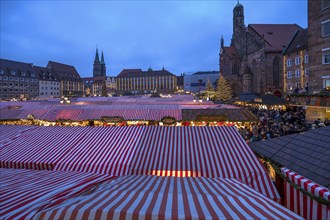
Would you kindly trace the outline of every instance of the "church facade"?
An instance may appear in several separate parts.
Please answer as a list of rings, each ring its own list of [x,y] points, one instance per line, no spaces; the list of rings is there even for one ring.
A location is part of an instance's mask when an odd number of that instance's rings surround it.
[[[245,27],[244,20],[244,8],[242,4],[238,3],[233,10],[233,32],[230,46],[225,46],[223,37],[221,38],[220,47],[220,72],[230,83],[236,97],[242,94],[254,94],[261,95],[267,93],[272,93],[282,97],[283,93],[283,51],[295,32],[302,29],[298,24],[250,24]]]

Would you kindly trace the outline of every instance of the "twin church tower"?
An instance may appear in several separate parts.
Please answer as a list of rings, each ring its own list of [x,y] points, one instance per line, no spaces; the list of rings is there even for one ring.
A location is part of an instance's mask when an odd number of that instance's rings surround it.
[[[101,57],[101,61],[99,58],[98,48],[96,48],[96,53],[94,62],[93,67],[93,77],[106,77],[106,67],[105,65],[103,52],[102,50]]]

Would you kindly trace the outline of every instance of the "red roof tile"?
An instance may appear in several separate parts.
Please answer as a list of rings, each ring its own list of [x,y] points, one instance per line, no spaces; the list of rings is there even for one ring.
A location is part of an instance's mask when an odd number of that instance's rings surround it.
[[[266,43],[265,48],[266,52],[282,52],[285,46],[288,44],[296,30],[302,30],[302,29],[299,25],[295,24],[250,24],[248,27],[252,29],[258,33],[262,38],[264,38]]]

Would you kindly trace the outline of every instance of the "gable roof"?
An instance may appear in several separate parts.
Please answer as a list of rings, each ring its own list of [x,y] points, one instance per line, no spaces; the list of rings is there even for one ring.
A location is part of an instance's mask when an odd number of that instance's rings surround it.
[[[3,70],[5,75],[11,75],[11,72],[9,71],[15,71],[16,75],[14,76],[23,76],[22,73],[23,72],[26,74],[25,77],[31,77],[32,72],[34,74],[36,73],[34,69],[33,68],[33,64],[31,63],[26,63],[15,61],[4,59],[0,59],[0,69]]]
[[[268,158],[288,168],[313,181],[326,187],[330,188],[330,126],[323,128],[315,129],[299,133],[271,139],[266,141],[249,143],[249,146],[258,154]]]
[[[284,48],[288,43],[292,37],[293,34],[298,30],[302,30],[302,29],[299,25],[295,24],[249,24],[248,27],[249,28],[253,29],[260,37],[264,38],[265,42],[265,48],[266,52],[282,52]]]
[[[49,68],[56,72],[56,73],[60,79],[65,80],[81,80],[79,73],[77,71],[74,66],[69,65],[52,61],[49,61],[47,67],[48,68]]]
[[[37,66],[35,66],[33,67],[36,72],[37,73],[40,80],[54,81],[58,81],[58,77],[56,73],[51,69],[43,67]]]
[[[283,54],[288,54],[305,49],[307,49],[308,35],[308,29],[304,29],[300,30],[297,30],[294,34],[291,41],[288,44],[283,52]]]

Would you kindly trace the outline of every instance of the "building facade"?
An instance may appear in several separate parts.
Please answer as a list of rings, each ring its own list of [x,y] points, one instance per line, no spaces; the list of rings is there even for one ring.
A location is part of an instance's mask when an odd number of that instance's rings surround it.
[[[238,3],[233,10],[233,33],[230,46],[224,46],[224,39],[221,37],[220,48],[220,71],[230,84],[236,96],[246,93],[252,93],[259,94],[272,93],[283,96],[283,57],[282,52],[287,42],[291,39],[294,32],[303,28],[295,24],[250,24],[246,27],[244,23],[244,6]]]
[[[38,97],[39,93],[39,83],[38,76],[33,68],[33,64],[29,63],[25,63],[3,59],[0,59],[0,100],[10,100],[14,98],[18,100],[19,99],[33,99]]]
[[[330,0],[308,0],[308,45],[310,57],[310,83],[309,85],[311,92],[318,92],[322,90],[326,90],[330,91]]]
[[[302,30],[299,30],[295,32],[291,40],[283,52],[283,68],[284,72],[283,76],[284,88],[284,94],[301,93],[307,93],[309,90],[309,79],[310,67],[308,45],[307,46],[308,37],[308,32],[307,28]]]
[[[39,94],[38,98],[40,99],[59,98],[60,96],[60,81],[57,76],[55,72],[50,69],[43,67],[35,66],[33,67],[38,76],[39,80]]]
[[[217,85],[217,81],[219,78],[219,71],[199,71],[201,72],[196,72],[190,75],[185,75],[184,78],[184,91],[186,92],[197,93],[205,90],[206,89],[206,85],[209,80],[215,90]]]
[[[102,90],[106,80],[106,77],[84,77],[86,78],[82,78],[84,85],[84,95],[87,96],[101,96],[102,94]]]
[[[147,71],[143,71],[140,69],[124,69],[117,77],[117,92],[121,94],[148,94],[156,92],[165,93],[175,93],[177,86],[177,80],[175,75],[164,69],[156,71],[150,69]]]
[[[116,77],[112,76],[107,76],[106,79],[106,86],[108,94],[114,94],[116,91],[117,90]]]
[[[83,95],[84,88],[83,87],[83,82],[74,66],[69,65],[51,61],[49,61],[47,65],[47,68],[55,72],[55,73],[60,81],[60,96],[73,97],[82,97]]]

